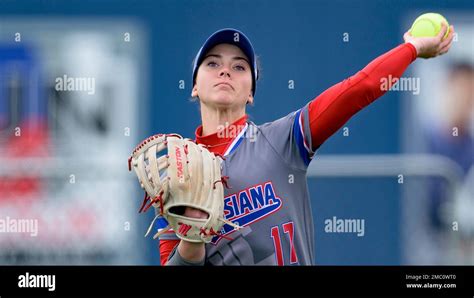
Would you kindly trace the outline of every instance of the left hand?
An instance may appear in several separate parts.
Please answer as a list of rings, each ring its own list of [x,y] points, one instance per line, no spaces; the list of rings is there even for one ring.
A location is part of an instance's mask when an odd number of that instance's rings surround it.
[[[417,51],[417,57],[426,58],[432,58],[437,56],[442,55],[448,52],[452,44],[453,38],[455,33],[454,28],[451,24],[450,29],[448,36],[445,38],[442,37],[446,34],[447,26],[443,21],[441,29],[437,36],[433,37],[414,37],[407,31],[403,37],[406,43],[410,43],[414,45]]]

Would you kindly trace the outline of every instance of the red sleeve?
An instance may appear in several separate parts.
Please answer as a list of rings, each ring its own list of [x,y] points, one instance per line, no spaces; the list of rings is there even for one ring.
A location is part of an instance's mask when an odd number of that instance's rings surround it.
[[[347,122],[352,116],[384,94],[387,90],[383,90],[381,82],[382,78],[389,79],[389,87],[398,80],[406,69],[417,57],[416,49],[411,43],[407,43],[401,45],[378,57],[356,74],[333,86],[328,89],[311,101],[308,108],[309,110],[310,126],[313,150],[319,148],[324,142]]]
[[[180,240],[166,240],[163,239],[159,240],[160,262],[163,267],[166,263],[169,255],[175,247],[176,246],[179,244]]]

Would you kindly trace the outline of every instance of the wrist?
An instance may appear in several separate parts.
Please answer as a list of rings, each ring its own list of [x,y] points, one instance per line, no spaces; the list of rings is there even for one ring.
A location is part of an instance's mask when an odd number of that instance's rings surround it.
[[[420,52],[420,46],[415,40],[411,40],[406,42],[406,43],[410,44],[414,47],[415,51],[416,57],[418,57],[418,55]]]
[[[188,261],[195,262],[202,261],[205,257],[205,244],[203,243],[195,243],[183,240],[181,240],[177,248],[179,255],[184,259]]]

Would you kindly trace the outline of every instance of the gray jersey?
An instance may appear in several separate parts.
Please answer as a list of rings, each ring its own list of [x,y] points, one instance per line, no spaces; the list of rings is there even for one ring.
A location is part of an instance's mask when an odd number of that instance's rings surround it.
[[[229,177],[228,183],[231,188],[225,190],[225,198],[224,211],[226,219],[245,227],[237,232],[230,225],[224,225],[219,236],[215,236],[210,243],[206,244],[206,265],[310,265],[315,263],[314,250],[314,228],[306,177],[306,171],[313,154],[311,147],[311,137],[308,121],[303,124],[301,120],[301,114],[308,120],[308,105],[301,109],[275,121],[258,126],[250,121],[232,143],[224,156],[223,174]],[[164,234],[160,239],[179,239],[175,234]]]

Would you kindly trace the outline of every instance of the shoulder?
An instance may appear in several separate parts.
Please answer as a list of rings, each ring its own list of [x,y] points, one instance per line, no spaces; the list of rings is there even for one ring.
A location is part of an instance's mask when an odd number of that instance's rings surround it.
[[[284,126],[292,125],[296,117],[300,110],[298,110],[290,113],[284,116],[273,121],[267,122],[258,126],[259,129],[263,131],[270,129],[279,127]]]

